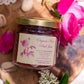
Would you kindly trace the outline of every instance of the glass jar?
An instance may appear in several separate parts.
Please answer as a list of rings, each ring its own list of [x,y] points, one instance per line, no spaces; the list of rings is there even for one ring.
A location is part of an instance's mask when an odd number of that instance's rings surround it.
[[[20,66],[27,67],[27,68],[40,69],[46,69],[50,68],[56,64],[56,60],[58,47],[58,39],[54,36],[54,32],[56,32],[57,28],[54,28],[55,22],[53,21],[41,19],[33,18],[23,17],[19,17],[18,19],[17,17],[17,22],[19,25],[18,24],[19,28],[19,31],[15,33],[15,41],[13,53],[13,59],[14,63]]]

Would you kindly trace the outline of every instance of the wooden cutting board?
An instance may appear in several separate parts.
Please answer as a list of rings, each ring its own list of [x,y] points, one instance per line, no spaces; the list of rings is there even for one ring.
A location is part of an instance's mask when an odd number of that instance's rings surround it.
[[[77,77],[79,75],[82,70],[84,66],[83,63],[84,65],[84,51],[83,53],[84,49],[84,40],[83,40],[84,38],[82,30],[79,37],[75,40],[74,41],[72,46],[70,45],[69,45],[65,47],[60,46],[59,53],[57,60],[57,63],[55,67],[59,68],[62,72],[65,72],[67,70],[69,71],[70,77],[70,81],[74,80],[76,76]],[[25,16],[34,17],[38,17],[49,18],[49,19],[53,17],[46,8],[45,6],[41,6],[41,2],[37,2],[37,0],[34,0],[34,5],[32,9],[33,10],[31,10],[27,12],[23,12],[21,9],[22,0],[16,0],[18,1],[14,4],[10,4],[9,6],[5,6],[5,5],[0,6],[0,13],[5,15],[7,20],[7,24],[5,28],[0,28],[0,37],[5,31],[9,30],[13,30],[12,31],[16,32],[17,30],[16,18],[19,16]],[[38,84],[38,75],[36,71],[35,70],[31,70],[22,68],[18,68],[17,71],[9,73],[6,73],[0,70],[0,74],[2,79],[5,80],[7,79],[11,84]],[[12,51],[7,54],[4,54],[0,53],[0,66],[3,62],[7,61],[11,61],[12,59]],[[52,0],[54,1],[56,0]]]

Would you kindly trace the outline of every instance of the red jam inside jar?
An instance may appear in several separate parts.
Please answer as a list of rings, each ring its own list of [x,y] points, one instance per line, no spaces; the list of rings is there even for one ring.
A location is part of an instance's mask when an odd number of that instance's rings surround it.
[[[20,66],[27,67],[27,68],[40,69],[47,69],[52,67],[56,64],[56,60],[58,47],[58,39],[53,35],[55,31],[56,33],[57,28],[54,28],[54,26],[55,22],[47,20],[32,18],[20,17],[17,20],[18,25],[19,23],[19,31],[15,33],[15,41],[13,53],[13,59],[14,63]]]

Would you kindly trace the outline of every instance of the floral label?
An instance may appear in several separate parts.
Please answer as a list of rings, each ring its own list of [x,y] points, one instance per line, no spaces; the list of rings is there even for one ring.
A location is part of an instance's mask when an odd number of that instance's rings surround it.
[[[17,62],[26,64],[39,65],[53,65],[54,64],[54,60],[57,60],[55,58],[56,48],[57,38],[55,37],[49,36],[35,35],[30,34],[20,33],[19,36],[18,50],[17,57]]]

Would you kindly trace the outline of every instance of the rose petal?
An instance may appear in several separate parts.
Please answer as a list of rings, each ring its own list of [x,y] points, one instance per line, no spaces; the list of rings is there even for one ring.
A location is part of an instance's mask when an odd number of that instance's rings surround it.
[[[79,20],[78,23],[84,26],[84,18],[83,18]]]
[[[72,4],[74,0],[60,0],[59,4],[58,2],[58,6],[57,9],[58,7],[58,12],[62,15],[64,15],[70,7]]]
[[[60,41],[62,42],[59,42],[63,45],[66,45],[68,41],[69,42],[72,44],[74,38],[75,39],[79,34],[79,28],[77,20],[74,14],[72,13],[68,13],[66,14],[65,14],[62,20],[61,29],[60,27],[61,31],[61,37]],[[64,44],[64,42],[65,42],[65,43]]]
[[[76,1],[75,0],[67,12],[68,13],[73,13],[77,19],[78,20],[84,18],[84,8],[82,6],[78,5],[78,2]]]
[[[67,42],[63,36],[63,35],[62,33],[60,40],[60,44],[64,46],[66,46],[68,44],[68,40]]]
[[[1,40],[0,45],[0,51],[3,53],[8,53],[8,51],[12,49],[14,45],[14,35],[12,31],[9,31],[5,32],[0,38],[0,42]]]
[[[79,31],[82,29],[83,25],[79,24],[78,27],[79,27]]]
[[[74,14],[70,13],[66,13],[68,14],[65,14],[62,20],[62,28],[63,30],[64,38],[68,41],[69,38],[71,37],[78,25],[76,17],[75,18]]]
[[[59,29],[55,29],[57,30],[52,34],[58,38],[58,40],[60,40],[61,34],[60,30]]]

